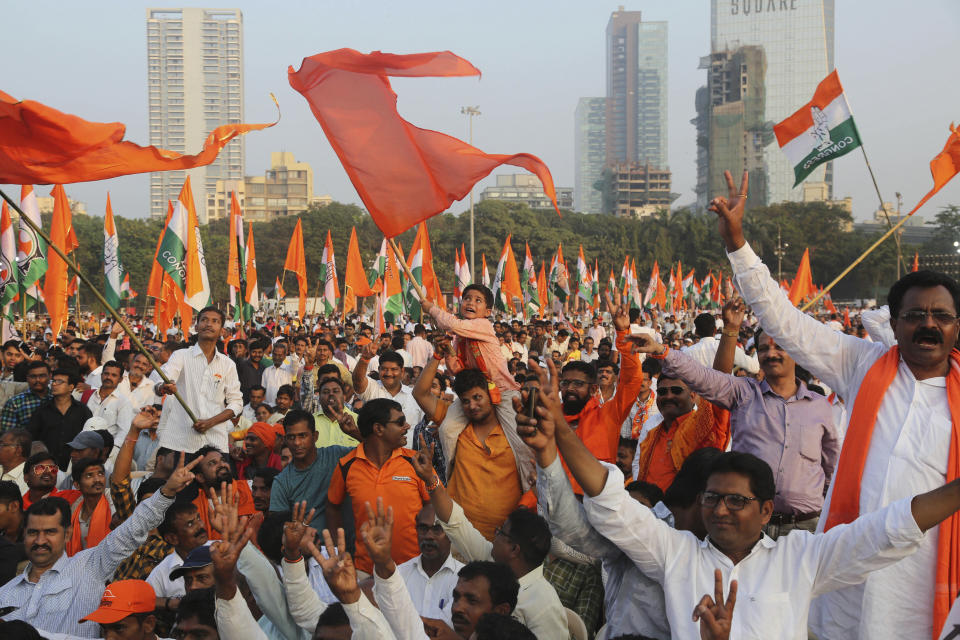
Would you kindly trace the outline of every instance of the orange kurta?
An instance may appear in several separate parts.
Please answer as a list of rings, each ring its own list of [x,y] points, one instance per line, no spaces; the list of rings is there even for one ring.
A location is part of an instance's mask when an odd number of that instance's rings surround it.
[[[677,418],[665,429],[662,423],[650,431],[639,447],[639,470],[637,479],[655,484],[664,491],[669,487],[685,459],[696,450],[707,447],[713,447],[724,450],[729,442],[730,432],[729,412],[701,399],[698,408]]]

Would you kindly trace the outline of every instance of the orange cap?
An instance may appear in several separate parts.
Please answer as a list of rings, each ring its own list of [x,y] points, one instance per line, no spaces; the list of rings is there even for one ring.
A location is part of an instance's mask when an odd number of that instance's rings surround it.
[[[110,583],[104,591],[99,608],[84,618],[80,622],[91,621],[103,624],[110,624],[118,622],[131,615],[138,613],[152,613],[156,607],[156,595],[152,585],[142,580],[124,580]]]
[[[373,341],[365,336],[361,336],[356,339],[356,345],[360,346],[364,346],[369,343]]]

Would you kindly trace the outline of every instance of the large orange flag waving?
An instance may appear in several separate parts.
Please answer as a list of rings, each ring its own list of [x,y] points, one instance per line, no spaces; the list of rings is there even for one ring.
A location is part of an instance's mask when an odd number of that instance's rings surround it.
[[[49,251],[47,256],[48,264],[44,282],[44,298],[50,318],[50,325],[54,341],[58,340],[60,332],[66,324],[68,311],[67,282],[67,264],[55,251]],[[58,184],[53,188],[54,208],[50,231],[51,242],[66,253],[71,250],[70,239],[72,232],[72,216],[68,201],[62,186]]]
[[[299,293],[299,316],[302,320],[305,314],[307,287],[305,254],[301,219],[298,219],[290,241],[283,269],[295,272],[297,278]]]
[[[253,130],[265,129],[276,124],[230,124],[217,127],[207,136],[202,150],[194,155],[186,155],[152,146],[145,147],[123,140],[126,126],[121,123],[107,123],[91,122],[31,100],[18,101],[0,90],[0,183],[21,184],[71,183],[106,179],[118,176],[146,172],[189,169],[210,164],[222,148],[234,138]]]
[[[360,254],[356,231],[353,226],[349,242],[347,261],[344,282],[344,316],[356,307],[356,298],[370,296],[375,293],[370,289]]]
[[[796,306],[800,304],[804,299],[816,294],[816,289],[813,283],[809,255],[809,249],[805,249],[795,278],[790,288],[788,296],[792,304]]]
[[[305,97],[365,205],[379,228],[389,238],[444,210],[453,202],[466,196],[474,184],[502,164],[518,166],[540,177],[545,192],[557,207],[552,177],[546,165],[537,157],[523,153],[510,155],[488,154],[460,140],[438,132],[419,128],[401,118],[396,107],[397,98],[387,77],[426,77],[473,76],[481,74],[472,64],[448,51],[400,55],[377,52],[366,54],[350,49],[340,49],[305,58],[299,70],[288,69],[288,78],[291,86]]]

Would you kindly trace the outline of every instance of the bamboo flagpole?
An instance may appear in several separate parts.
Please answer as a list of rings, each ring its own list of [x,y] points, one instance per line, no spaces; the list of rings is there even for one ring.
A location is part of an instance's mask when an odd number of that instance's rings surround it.
[[[415,290],[418,297],[421,301],[425,300],[427,296],[419,283],[417,282],[412,273],[397,245],[393,238],[389,238],[388,241],[394,251],[396,258],[409,279]]]
[[[80,281],[90,288],[95,297],[107,310],[113,318],[122,328],[139,351],[146,356],[151,365],[161,378],[165,384],[174,384],[162,370],[149,351],[144,346],[126,322],[120,315],[108,302],[96,286],[82,273],[74,262],[68,259],[62,249],[54,244],[48,234],[22,211],[18,205],[0,188],[0,195],[19,215],[21,221],[25,221],[47,244],[64,262],[70,270],[74,271]],[[197,422],[197,418],[178,391],[174,391],[174,395],[192,421]]]

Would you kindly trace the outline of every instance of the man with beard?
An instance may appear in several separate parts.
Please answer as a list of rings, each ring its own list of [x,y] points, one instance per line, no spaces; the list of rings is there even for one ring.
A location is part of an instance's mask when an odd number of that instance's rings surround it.
[[[49,453],[41,451],[29,458],[25,464],[25,478],[28,488],[27,492],[23,494],[23,508],[27,509],[32,503],[49,496],[59,496],[63,492],[56,489],[57,475],[59,470],[55,460]]]
[[[206,307],[199,312],[196,323],[197,343],[189,348],[174,351],[163,367],[164,373],[173,383],[156,385],[157,394],[171,394],[177,390],[198,418],[192,421],[178,400],[172,399],[164,403],[158,430],[161,446],[177,451],[193,452],[208,444],[224,451],[229,449],[227,432],[232,426],[230,420],[239,415],[242,409],[242,398],[236,367],[231,359],[217,350],[217,342],[224,319],[224,313],[214,307]]]
[[[199,516],[196,506],[188,502],[178,502],[169,508],[163,520],[157,528],[158,532],[165,542],[172,546],[173,551],[152,569],[146,580],[155,590],[157,598],[156,609],[162,612],[176,611],[180,599],[186,592],[182,577],[171,578],[171,572],[182,566],[193,550],[208,544],[208,532]]]
[[[597,380],[597,386],[595,394],[597,401],[601,406],[611,399],[616,392],[618,380],[619,368],[617,364],[611,360],[607,359],[598,359],[595,363],[595,368]],[[559,368],[561,363],[555,361]]]
[[[274,450],[278,435],[282,435],[282,426],[277,426],[261,422],[256,422],[248,430],[244,438],[244,458],[237,466],[237,476],[239,480],[251,480],[258,469],[272,468],[279,471],[281,467],[280,459]]]
[[[273,481],[278,474],[279,470],[269,467],[257,469],[252,475],[251,492],[256,510],[266,515],[269,511]]]
[[[614,309],[608,298],[608,306],[613,316],[613,323],[617,332],[617,343],[622,362],[621,379],[613,396],[601,405],[597,397],[598,381],[593,365],[580,361],[571,361],[564,366],[560,375],[559,386],[565,418],[577,435],[597,458],[612,463],[616,461],[621,425],[627,417],[644,382],[639,359],[633,352],[633,345],[627,337],[630,323],[627,308],[622,305]],[[571,479],[574,489],[579,494],[579,486]],[[601,360],[597,369],[604,366]]]
[[[71,556],[84,549],[98,545],[110,531],[112,515],[110,505],[104,495],[106,487],[106,472],[102,462],[95,458],[84,458],[73,463],[71,473],[76,490],[64,491],[62,497],[69,502],[72,514],[70,526],[71,534],[67,541],[66,552]]]
[[[211,523],[212,510],[210,506],[211,490],[220,497],[226,485],[231,485],[233,494],[238,497],[238,511],[240,516],[251,516],[256,512],[249,486],[246,481],[235,480],[228,462],[228,456],[216,448],[206,445],[195,454],[202,461],[195,467],[197,495],[193,503],[198,509],[201,521],[211,540],[219,539],[219,535]]]
[[[450,554],[450,541],[436,517],[436,513],[432,504],[426,504],[416,516],[416,531],[420,555],[400,564],[397,569],[405,584],[420,617],[443,620],[448,624],[452,623],[451,615],[452,595],[458,581],[458,573],[464,565]]]
[[[31,362],[27,367],[26,378],[28,389],[10,398],[4,405],[0,417],[0,432],[15,428],[28,430],[34,413],[48,400],[49,394],[50,367],[46,362],[39,360]]]
[[[713,447],[724,451],[729,440],[729,413],[703,399],[697,403],[686,384],[681,379],[668,377],[665,373],[661,373],[658,383],[656,400],[661,419],[660,423],[651,429],[638,446],[633,463],[634,479],[651,483],[665,490],[669,487],[685,459],[696,450],[707,447]]]

